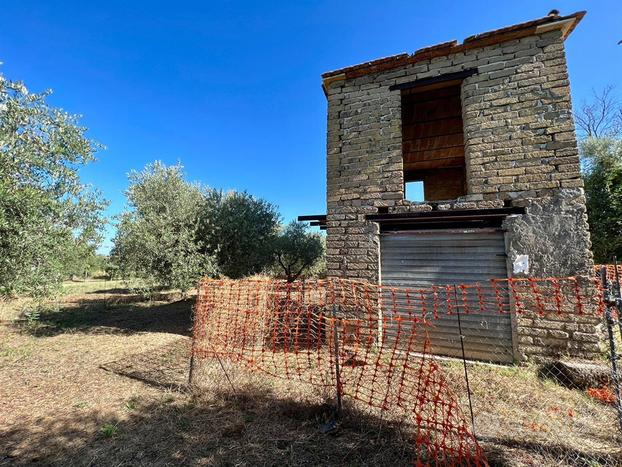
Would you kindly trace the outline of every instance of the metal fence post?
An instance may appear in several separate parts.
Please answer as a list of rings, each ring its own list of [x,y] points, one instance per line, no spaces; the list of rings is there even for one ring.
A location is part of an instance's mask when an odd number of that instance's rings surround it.
[[[607,276],[607,271],[606,267],[601,267],[601,278],[605,302],[605,317],[609,340],[611,367],[612,384],[616,400],[615,403],[621,432],[622,430],[622,400],[620,386],[618,367],[618,363],[619,357],[616,350],[615,339],[613,330],[614,328],[614,321],[611,312],[611,307],[616,306],[618,301],[611,293],[611,286]]]
[[[188,383],[188,387],[193,385],[194,367],[194,358],[195,360],[194,352],[192,352],[191,355],[189,365]]]
[[[458,331],[459,333],[461,349],[463,365],[468,399],[470,414],[472,425],[473,434],[475,437],[475,426],[473,409],[472,404],[471,392],[467,366],[466,359],[464,343],[464,336],[462,330],[460,314],[460,310],[458,300],[456,285],[454,284],[453,288],[454,290],[454,294],[455,306],[457,314]]]
[[[333,338],[335,358],[335,366],[336,388],[336,400],[337,404],[336,411],[336,416],[338,419],[341,415],[342,409],[342,390],[340,370],[339,345],[339,333],[337,323],[337,311],[338,305],[334,303],[332,307],[333,329]]]

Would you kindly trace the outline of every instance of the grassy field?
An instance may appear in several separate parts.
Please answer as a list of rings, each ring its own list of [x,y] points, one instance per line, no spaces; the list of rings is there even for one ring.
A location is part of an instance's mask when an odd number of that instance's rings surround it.
[[[121,282],[90,281],[68,284],[65,295],[47,304],[38,321],[30,323],[22,317],[34,304],[24,300],[0,303],[0,465],[239,465],[411,465],[414,453],[410,451],[408,430],[399,422],[349,406],[341,427],[336,434],[322,435],[318,429],[330,413],[325,394],[303,385],[285,385],[256,375],[236,381],[236,392],[230,391],[223,380],[208,380],[208,390],[188,391],[187,384],[192,298],[182,300],[174,293],[161,293],[149,300],[128,291]],[[619,444],[612,409],[589,399],[583,392],[565,389],[536,377],[534,372],[478,365],[471,367],[476,429],[493,465],[555,465],[559,464],[588,466],[613,465],[609,455]],[[444,364],[455,393],[465,395],[461,364],[451,362]]]

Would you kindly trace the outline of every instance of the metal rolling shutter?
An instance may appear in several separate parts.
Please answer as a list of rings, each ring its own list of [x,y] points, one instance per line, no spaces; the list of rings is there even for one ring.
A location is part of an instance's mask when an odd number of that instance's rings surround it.
[[[441,288],[442,300],[448,300],[459,307],[467,303],[467,310],[460,314],[466,358],[496,362],[513,362],[512,329],[510,315],[499,313],[498,298],[490,286],[490,279],[507,277],[504,237],[502,232],[494,229],[458,229],[449,230],[408,231],[384,233],[381,237],[381,281],[383,285],[404,288],[429,290],[433,286],[468,284],[481,284],[480,294],[476,298],[475,293],[457,296],[445,288]],[[456,313],[449,313],[441,306],[439,316],[430,320],[432,325],[428,330],[432,352],[440,355],[462,357]],[[387,326],[387,335],[391,335],[390,322]],[[507,297],[504,293],[501,299],[507,303]],[[433,309],[430,302],[427,309]],[[425,296],[430,297],[429,291]]]

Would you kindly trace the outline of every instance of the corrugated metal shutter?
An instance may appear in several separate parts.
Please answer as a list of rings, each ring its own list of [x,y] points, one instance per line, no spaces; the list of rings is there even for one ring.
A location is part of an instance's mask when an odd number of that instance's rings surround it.
[[[431,320],[432,325],[428,332],[433,354],[462,357],[456,310],[460,312],[466,358],[498,362],[513,362],[512,328],[510,314],[499,313],[498,300],[507,301],[507,295],[491,288],[490,279],[507,278],[504,238],[502,232],[494,229],[463,229],[458,230],[436,230],[393,232],[381,234],[381,281],[383,285],[405,288],[429,290],[432,286],[441,286],[479,283],[480,287],[464,294],[463,290],[444,287],[437,289],[439,298],[435,306],[439,316]],[[433,293],[422,294],[430,301]],[[433,310],[434,304],[428,303],[426,309]],[[386,336],[391,336],[391,329],[386,329]],[[402,312],[398,303],[397,312]]]

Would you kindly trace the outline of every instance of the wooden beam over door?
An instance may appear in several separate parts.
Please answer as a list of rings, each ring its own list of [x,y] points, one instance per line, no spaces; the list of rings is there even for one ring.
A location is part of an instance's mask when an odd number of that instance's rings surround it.
[[[411,88],[435,85],[442,83],[446,84],[451,81],[456,81],[458,82],[478,73],[478,69],[476,68],[475,68],[453,73],[449,73],[433,77],[425,78],[420,79],[405,83],[397,84],[389,87],[389,91],[411,89]]]

